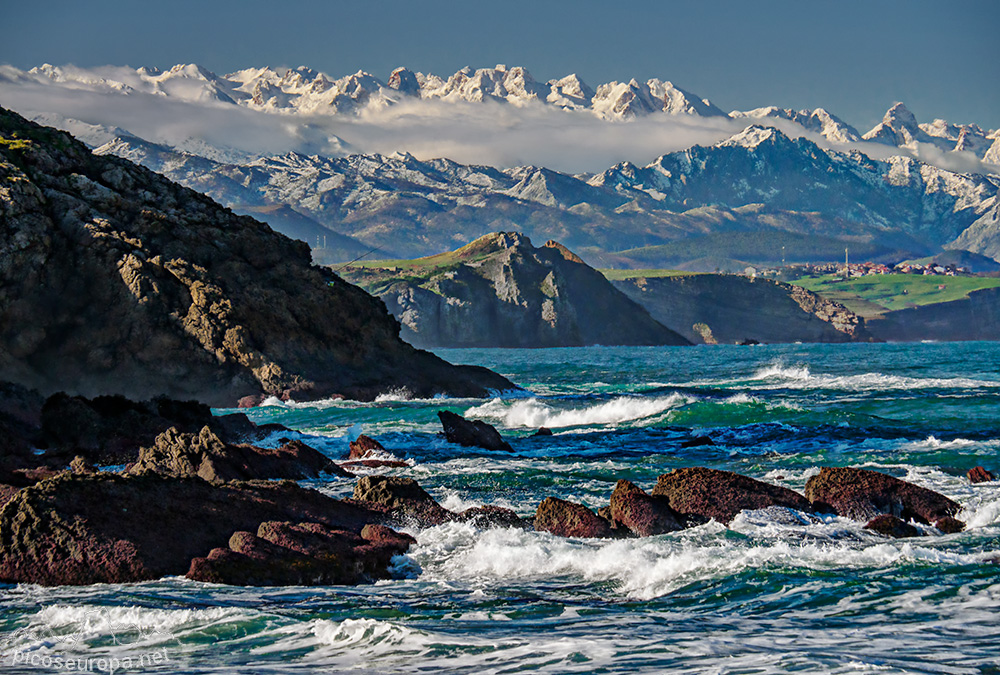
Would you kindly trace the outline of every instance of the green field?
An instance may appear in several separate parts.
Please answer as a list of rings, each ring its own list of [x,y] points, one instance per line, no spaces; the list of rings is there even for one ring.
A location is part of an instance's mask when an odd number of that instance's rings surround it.
[[[664,269],[602,269],[597,270],[611,281],[630,279],[643,277],[650,278],[688,276],[693,275],[697,273],[678,270]]]
[[[844,305],[861,316],[870,317],[892,311],[930,304],[953,301],[966,297],[970,292],[987,288],[1000,287],[1000,278],[931,276],[896,274],[862,276],[845,281],[841,276],[831,275],[804,277],[791,282]]]

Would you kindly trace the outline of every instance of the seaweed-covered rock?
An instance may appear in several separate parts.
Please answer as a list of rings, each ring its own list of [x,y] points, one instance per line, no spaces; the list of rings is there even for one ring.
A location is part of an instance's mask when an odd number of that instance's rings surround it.
[[[813,511],[812,505],[801,495],[787,488],[766,483],[731,472],[701,467],[688,467],[674,470],[659,477],[651,495],[665,500],[673,510],[687,519],[697,522],[712,519],[725,524],[730,523],[740,511],[762,509],[771,506],[781,506],[807,512]]]
[[[182,477],[198,476],[212,482],[276,478],[299,479],[318,477],[322,473],[347,474],[322,453],[298,441],[291,441],[276,449],[259,448],[251,445],[229,445],[224,442],[206,425],[198,434],[185,434],[173,427],[159,435],[152,446],[142,448],[137,462],[126,471],[133,476],[151,473],[165,476]]]
[[[548,532],[563,537],[598,538],[610,538],[616,534],[609,522],[581,504],[571,502],[554,497],[549,497],[542,501],[537,510],[534,520],[535,530]]]
[[[817,510],[826,511],[857,520],[866,521],[883,514],[893,515],[902,519],[932,524],[946,517],[954,516],[960,509],[959,504],[939,493],[876,471],[850,467],[823,467],[819,473],[808,480],[805,489],[805,495]]]
[[[627,480],[619,480],[616,484],[610,500],[609,516],[614,522],[619,523],[636,535],[642,537],[658,535],[683,529],[682,518],[669,506],[669,502],[662,498],[652,497]]]
[[[448,441],[467,447],[480,447],[488,450],[512,452],[512,448],[501,436],[494,426],[480,420],[467,420],[462,416],[446,410],[438,411],[438,415],[443,427],[445,436]]]
[[[76,475],[66,472],[18,491],[0,511],[0,581],[12,583],[65,584],[125,583],[187,573],[192,559],[226,544],[236,530],[256,531],[263,521],[315,522],[330,528],[360,532],[365,525],[385,520],[381,512],[337,500],[289,482],[252,481],[213,485],[199,478],[127,477],[112,474]]]

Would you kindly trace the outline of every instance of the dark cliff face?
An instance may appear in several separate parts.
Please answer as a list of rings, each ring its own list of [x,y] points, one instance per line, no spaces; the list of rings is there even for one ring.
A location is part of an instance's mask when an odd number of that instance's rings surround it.
[[[290,393],[298,399],[337,394],[367,399],[390,387],[406,387],[419,394],[484,395],[488,390],[512,387],[505,379],[483,369],[456,368],[427,353],[415,350],[398,338],[398,326],[382,303],[324,270],[311,266],[308,246],[274,233],[269,227],[250,218],[237,216],[209,199],[122,159],[96,156],[65,133],[33,124],[13,113],[0,111],[0,377],[49,393],[60,390],[92,396],[117,393],[139,399],[160,395],[197,399],[213,405],[233,405],[241,395]]]
[[[841,305],[796,286],[764,279],[755,279],[739,276],[705,274],[657,278],[638,278],[614,282],[615,286],[647,309],[654,318],[693,341],[700,343],[732,343],[753,340],[763,343],[806,342],[826,342],[831,343],[870,340],[863,319]]]
[[[890,312],[869,321],[869,329],[878,340],[900,342],[926,340],[953,341],[1000,340],[1000,287],[971,292],[968,297],[957,300]]]
[[[496,233],[484,236],[460,250],[439,257],[441,264],[424,269],[353,271],[347,277],[377,293],[402,324],[402,336],[413,344],[429,347],[547,347],[594,345],[685,345],[689,341],[656,322],[647,312],[616,290],[602,275],[555,241],[537,249],[524,234]]]

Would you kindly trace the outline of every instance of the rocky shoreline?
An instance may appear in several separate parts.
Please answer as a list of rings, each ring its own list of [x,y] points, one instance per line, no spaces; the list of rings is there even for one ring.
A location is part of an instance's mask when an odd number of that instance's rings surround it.
[[[625,479],[617,482],[606,506],[597,511],[553,496],[542,500],[531,519],[495,505],[455,512],[442,507],[411,477],[366,474],[358,478],[351,499],[335,499],[293,481],[327,475],[350,476],[349,467],[407,467],[373,439],[363,436],[352,443],[351,456],[335,462],[302,442],[281,438],[279,448],[258,447],[252,440],[288,431],[278,425],[256,426],[240,413],[215,417],[203,406],[164,399],[148,402],[93,400],[56,395],[43,402],[35,393],[6,384],[7,397],[0,411],[4,442],[0,479],[0,582],[52,585],[139,582],[177,574],[202,582],[242,585],[332,585],[364,583],[392,577],[400,558],[418,539],[395,528],[423,529],[449,522],[469,522],[476,526],[531,529],[564,537],[609,538],[658,536],[715,521],[728,526],[740,512],[765,510],[784,518],[801,519],[833,514],[863,522],[870,532],[891,537],[913,537],[925,532],[956,533],[964,528],[957,503],[938,493],[879,472],[852,467],[825,467],[806,483],[804,494],[734,473],[703,467],[681,468],[662,475],[649,493]],[[491,426],[450,413],[440,416],[449,441],[512,451]],[[978,467],[968,475],[973,482],[993,477]],[[93,465],[125,460],[124,466],[95,469]]]

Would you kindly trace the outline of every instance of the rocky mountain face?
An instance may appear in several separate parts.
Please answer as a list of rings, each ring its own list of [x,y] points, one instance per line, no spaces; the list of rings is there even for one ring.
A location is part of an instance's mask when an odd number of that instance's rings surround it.
[[[856,151],[846,153],[824,150],[806,139],[792,139],[775,129],[753,125],[719,144],[666,154],[644,167],[625,162],[596,175],[569,175],[538,167],[497,168],[459,164],[448,160],[421,161],[408,154],[352,156],[337,158],[291,154],[258,159],[244,164],[224,164],[183,153],[166,153],[137,139],[120,138],[95,151],[133,157],[153,169],[229,205],[288,205],[298,213],[370,247],[392,246],[394,253],[407,257],[433,254],[492,230],[518,229],[537,239],[557,239],[595,262],[612,251],[660,245],[687,239],[725,233],[751,233],[777,261],[782,246],[788,246],[788,260],[817,260],[814,250],[793,250],[798,238],[820,237],[892,253],[901,259],[937,253],[996,208],[1000,177],[944,171],[904,156],[875,161]],[[971,249],[982,253],[994,243],[992,235],[978,238]],[[732,250],[725,257],[757,261],[748,251]],[[841,258],[844,244],[832,246],[833,259]]]
[[[613,282],[614,286],[648,310],[655,319],[696,343],[738,343],[749,341],[764,343],[811,342],[839,343],[872,339],[864,320],[840,304],[827,300],[803,288],[771,280],[731,275],[698,274],[672,277],[648,278],[641,277]]]
[[[967,152],[987,162],[995,164],[1000,163],[1000,155],[996,153],[999,148],[1000,131],[983,130],[978,124],[953,124],[939,118],[930,123],[919,123],[913,113],[902,103],[897,102],[884,114],[883,121],[862,136],[864,140],[897,147],[913,148],[922,143],[932,145],[945,151]]]
[[[456,251],[392,268],[357,268],[341,272],[349,280],[380,296],[402,325],[402,337],[412,344],[427,347],[553,347],[595,345],[683,345],[689,341],[654,321],[646,311],[616,290],[602,275],[554,240],[538,248],[523,234],[502,232],[487,235]]]
[[[114,157],[98,157],[65,133],[31,123],[16,114],[0,109],[0,346],[0,377],[48,393],[61,390],[85,395],[122,394],[141,400],[159,395],[197,399],[216,406],[234,405],[241,396],[267,394],[307,398],[334,395],[369,398],[390,387],[407,387],[415,393],[477,395],[512,386],[507,380],[483,369],[456,368],[399,340],[397,324],[379,301],[310,263],[309,247],[277,234],[260,222],[233,214],[203,195],[181,187],[141,167]]]

